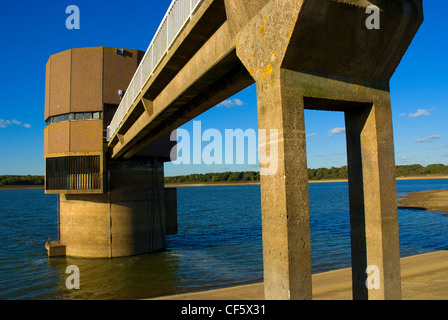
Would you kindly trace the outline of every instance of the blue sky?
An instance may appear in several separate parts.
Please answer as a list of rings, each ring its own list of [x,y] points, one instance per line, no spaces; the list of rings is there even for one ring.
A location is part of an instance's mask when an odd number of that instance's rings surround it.
[[[0,14],[0,28],[2,34],[0,44],[0,80],[2,95],[0,106],[0,174],[44,174],[43,152],[45,65],[50,55],[72,48],[95,46],[105,46],[146,50],[171,1],[167,0],[151,1],[136,0],[132,1],[85,1],[81,0],[63,1],[15,1],[7,0],[2,3]],[[448,50],[447,32],[448,21],[445,17],[448,3],[444,1],[424,0],[425,21],[391,80],[391,92],[395,147],[397,164],[421,164],[442,163],[448,166],[448,63],[446,57]],[[335,112],[306,111],[306,119],[308,168],[339,166],[346,165],[345,134],[340,128],[345,127],[343,114]],[[234,96],[231,100],[213,108],[198,117],[195,121],[201,121],[202,129],[215,128],[224,133],[224,129],[257,129],[256,88],[252,86]],[[171,175],[206,172],[257,170],[257,165],[178,165],[166,164],[166,174]],[[65,12],[66,7],[73,4],[80,8],[80,30],[68,30],[64,24],[68,16]],[[191,122],[182,127],[191,130]]]

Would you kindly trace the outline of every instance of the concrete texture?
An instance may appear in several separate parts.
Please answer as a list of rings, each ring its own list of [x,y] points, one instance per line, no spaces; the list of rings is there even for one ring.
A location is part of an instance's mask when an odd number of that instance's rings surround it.
[[[446,277],[448,270],[448,251],[439,251],[430,253],[407,257],[401,259],[402,279],[402,300],[448,300],[448,281]],[[314,300],[352,300],[351,268],[347,268],[318,274],[313,274],[312,279]],[[264,293],[263,283],[258,283],[213,290],[160,297],[151,300],[265,300]]]
[[[263,224],[264,288],[266,299],[311,299],[311,275],[307,178],[306,173],[306,142],[303,112],[305,108],[345,112],[349,160],[353,279],[354,299],[401,299],[398,229],[391,109],[388,82],[422,21],[421,2],[404,4],[397,1],[392,5],[381,2],[383,28],[373,33],[363,26],[367,3],[362,1],[270,1],[237,10],[238,0],[225,0],[229,23],[236,34],[236,53],[257,84],[259,129],[279,130],[278,141],[271,141],[266,148],[271,149],[274,142],[278,144],[278,171],[264,176],[261,166],[261,189]],[[382,275],[380,290],[367,289],[364,285],[366,278],[366,267],[375,265]],[[407,16],[400,16],[399,5],[413,7]],[[403,41],[394,41],[395,36]],[[375,51],[369,50],[373,44]]]
[[[62,243],[59,241],[48,241],[45,243],[45,247],[47,251],[48,256],[51,257],[65,257],[66,255],[66,246]]]
[[[166,234],[175,232],[177,228],[176,212],[170,212],[168,224],[166,220],[165,200],[163,176],[163,163],[152,160],[140,161],[113,162],[107,193],[98,195],[80,195],[60,194],[60,226],[61,242],[66,245],[66,256],[97,258],[108,258],[128,256],[164,250],[166,245]],[[176,210],[175,196],[171,190],[169,200],[169,210]],[[166,227],[167,223],[169,227],[168,233]]]
[[[401,297],[400,282],[398,220],[396,200],[395,165],[393,141],[389,138],[393,136],[389,99],[386,94],[383,102],[377,98],[373,105],[346,112],[346,128],[349,174],[352,258],[354,293],[356,299],[376,298],[381,299],[397,299]],[[366,268],[372,265],[379,267],[380,273],[385,276],[381,279],[384,291],[372,290],[367,290],[365,286]]]

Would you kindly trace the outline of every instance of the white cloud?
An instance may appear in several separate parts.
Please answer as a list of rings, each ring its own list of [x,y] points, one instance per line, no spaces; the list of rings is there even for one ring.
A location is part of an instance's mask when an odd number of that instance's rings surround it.
[[[245,103],[241,100],[239,99],[234,99],[233,101],[236,105],[241,106]]]
[[[405,113],[401,113],[399,116],[399,117],[403,117],[407,115]]]
[[[340,127],[332,129],[329,132],[329,136],[335,136],[333,135],[344,133],[346,131],[345,127],[341,127],[339,128]]]
[[[410,118],[416,118],[422,116],[429,116],[430,114],[428,110],[426,109],[418,109],[416,113],[410,114],[409,115]]]
[[[23,125],[22,124],[22,122],[15,119],[9,120],[0,119],[0,128],[5,128],[13,124],[19,126]],[[23,127],[27,128],[31,128],[31,125],[24,122]]]
[[[431,135],[425,138],[422,138],[414,140],[417,143],[429,143],[439,139],[443,136],[440,135]]]
[[[244,105],[244,102],[241,100],[236,98],[234,99],[229,99],[224,101],[219,104],[218,103],[218,107],[222,107],[231,108],[236,106],[240,106]]]
[[[307,134],[306,137],[309,138],[313,137],[317,135],[317,133],[309,133],[311,134]]]
[[[0,119],[0,128],[5,128],[11,124],[12,122],[8,120]]]

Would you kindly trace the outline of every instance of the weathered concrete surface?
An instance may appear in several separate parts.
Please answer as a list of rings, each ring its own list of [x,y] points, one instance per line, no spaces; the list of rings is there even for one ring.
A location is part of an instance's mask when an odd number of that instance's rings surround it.
[[[269,169],[260,168],[262,175],[260,176],[262,201],[263,252],[265,285],[266,293],[268,299],[275,296],[285,299],[305,299],[311,297],[311,262],[310,237],[308,187],[308,177],[306,159],[306,147],[303,98],[297,91],[295,87],[284,85],[288,76],[287,72],[280,72],[281,76],[275,85],[257,86],[259,129],[265,129],[269,134],[274,130],[278,130],[278,141],[269,141],[269,152],[272,152],[274,143],[278,143],[278,165],[271,164]],[[260,145],[260,150],[268,147]],[[272,168],[277,170],[269,172]]]
[[[45,247],[47,251],[48,256],[51,257],[65,257],[66,255],[66,245],[59,241],[48,241],[45,243]]]
[[[399,252],[398,217],[396,200],[395,165],[393,140],[389,137],[393,137],[389,97],[384,93],[384,100],[379,93],[372,106],[360,107],[355,110],[346,111],[347,142],[349,174],[350,214],[354,295],[355,299],[396,299],[401,296],[400,281]],[[366,276],[365,270],[369,266],[377,266],[380,271],[383,290],[367,290],[364,284]]]
[[[60,239],[66,246],[66,256],[100,258],[107,258],[128,256],[164,250],[166,245],[166,217],[163,174],[163,163],[145,160],[146,161],[131,161],[112,163],[108,189],[108,193],[97,195],[60,195]],[[170,226],[170,233],[174,232],[176,221],[171,221]],[[176,204],[171,204],[172,209]],[[175,217],[175,213],[169,216]]]
[[[448,269],[448,251],[439,251],[430,253],[407,257],[401,259],[403,300],[448,300],[448,280],[446,276]],[[313,274],[312,279],[314,300],[352,300],[351,268],[347,268],[318,274]],[[264,300],[264,286],[262,282],[255,284],[238,286],[221,289],[175,295],[171,296],[158,297],[152,300]]]
[[[375,1],[382,10],[382,28],[373,32],[365,27],[367,1],[262,1],[241,6],[238,0],[225,0],[230,32],[236,36],[236,53],[257,84],[259,129],[278,130],[278,140],[259,147],[272,150],[273,143],[278,143],[278,170],[261,177],[261,189],[263,224],[264,286],[266,299],[312,299],[311,275],[305,130],[303,113],[305,109],[345,111],[349,159],[352,236],[353,289],[355,299],[401,299],[398,230],[394,168],[393,139],[388,81],[394,72],[422,21],[421,0],[406,4],[400,1]],[[377,266],[381,275],[381,290],[372,291],[365,288],[366,268],[371,265]]]
[[[205,0],[201,5],[191,20],[179,35],[167,54],[162,60],[153,75],[143,88],[135,104],[131,107],[118,132],[109,142],[112,158],[130,158],[155,141],[168,134],[185,123],[250,85],[254,82],[235,54],[235,39],[231,37],[226,19],[226,13],[223,0]],[[144,103],[152,105],[152,112],[145,112]],[[120,140],[117,135],[122,135]]]

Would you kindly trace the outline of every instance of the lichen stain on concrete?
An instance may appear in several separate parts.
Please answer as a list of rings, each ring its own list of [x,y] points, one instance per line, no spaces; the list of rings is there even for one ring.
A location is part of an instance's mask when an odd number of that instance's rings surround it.
[[[261,71],[261,76],[260,80],[263,82],[264,82],[268,74],[270,77],[272,74],[272,65],[270,64],[265,67],[267,68],[262,67],[258,67],[256,71]]]

